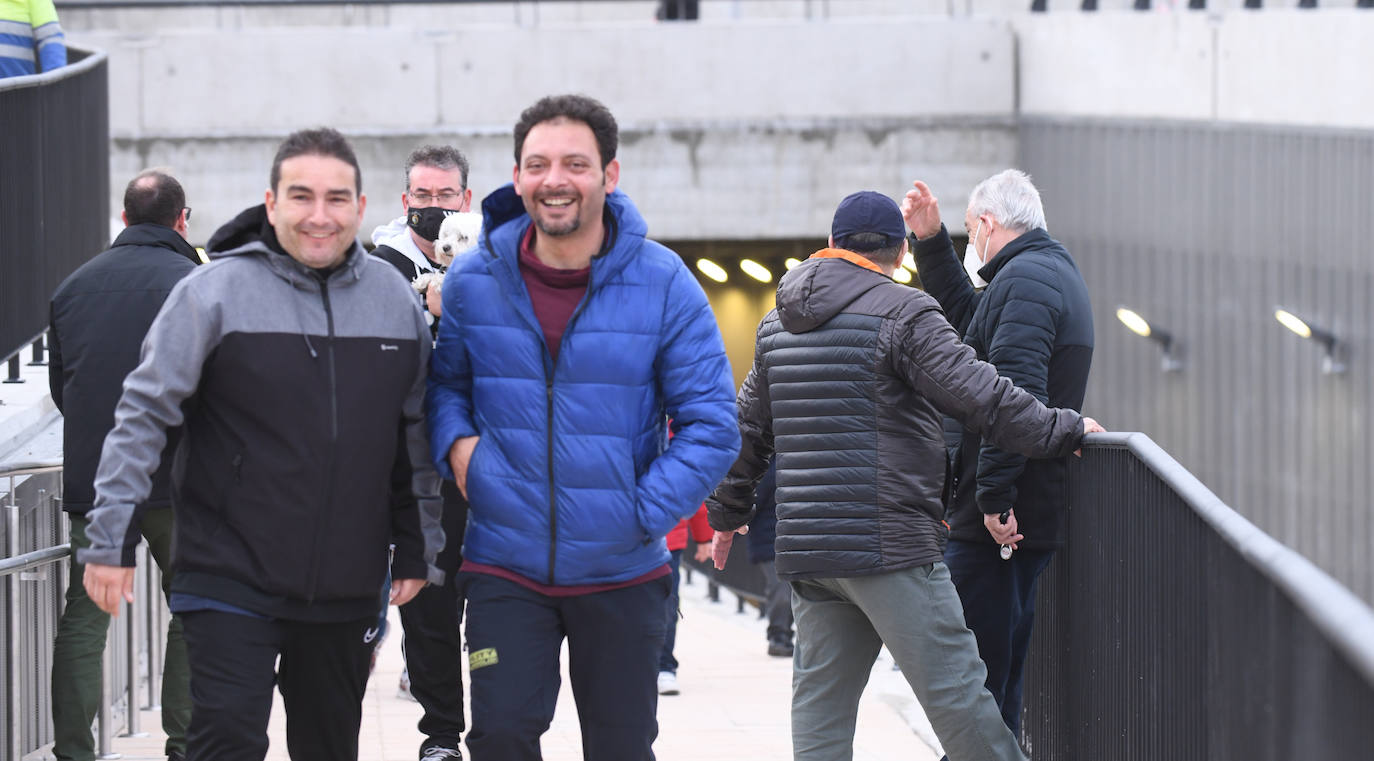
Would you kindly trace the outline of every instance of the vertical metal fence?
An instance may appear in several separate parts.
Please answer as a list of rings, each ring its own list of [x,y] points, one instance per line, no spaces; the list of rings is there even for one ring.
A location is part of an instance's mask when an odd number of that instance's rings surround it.
[[[0,759],[24,759],[53,741],[50,679],[54,639],[70,575],[67,523],[61,509],[61,463],[15,464],[0,472],[0,505],[5,519],[0,523],[0,537],[5,553],[0,565],[0,680]],[[157,705],[165,629],[170,617],[160,591],[160,574],[145,549],[140,555],[135,585],[137,602],[110,625],[105,653],[102,705],[98,716],[97,751],[102,757],[111,753],[111,740],[116,732],[139,733],[138,709]]]
[[[1096,435],[1081,460],[1071,457],[1068,540],[1042,579],[1037,620],[1026,677],[1022,742],[1037,761],[1077,759],[1151,760],[1367,758],[1374,738],[1374,611],[1303,557],[1275,541],[1225,505],[1142,433]]]
[[[106,247],[109,240],[109,136],[107,63],[105,53],[69,46],[69,65],[44,74],[0,79],[0,133],[4,144],[0,154],[0,358],[20,348],[47,326],[49,296],[70,272]]]

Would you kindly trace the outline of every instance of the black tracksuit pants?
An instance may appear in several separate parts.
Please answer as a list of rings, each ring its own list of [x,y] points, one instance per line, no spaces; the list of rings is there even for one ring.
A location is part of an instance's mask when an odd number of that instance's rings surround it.
[[[442,482],[443,512],[442,524],[446,537],[445,546],[435,563],[447,575],[442,586],[425,586],[412,601],[398,609],[404,633],[403,647],[412,695],[424,710],[417,729],[426,737],[421,746],[421,752],[432,746],[458,749],[465,726],[463,694],[461,625],[464,602],[461,583],[457,577],[462,561],[461,551],[469,506],[453,482],[446,480]]]
[[[362,704],[377,628],[375,615],[344,623],[313,623],[261,618],[211,609],[181,613],[188,652],[192,714],[187,734],[187,761],[262,761],[268,750],[268,726],[274,686],[281,691],[287,715],[287,745],[292,761],[356,761]]]

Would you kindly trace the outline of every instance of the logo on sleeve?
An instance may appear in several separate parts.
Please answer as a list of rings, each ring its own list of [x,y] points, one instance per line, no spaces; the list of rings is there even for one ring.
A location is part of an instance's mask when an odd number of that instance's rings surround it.
[[[398,351],[400,347],[398,346],[400,345],[382,343],[380,346],[381,351]]]

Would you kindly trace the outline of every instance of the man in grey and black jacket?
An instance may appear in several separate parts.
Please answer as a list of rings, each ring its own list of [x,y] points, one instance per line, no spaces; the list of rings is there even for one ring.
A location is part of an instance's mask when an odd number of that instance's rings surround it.
[[[1019,759],[1023,756],[984,685],[985,673],[942,558],[947,532],[943,520],[949,467],[941,429],[942,414],[951,414],[1004,447],[1035,457],[1062,456],[1078,447],[1084,434],[1102,428],[1071,410],[1049,409],[1004,379],[960,341],[932,297],[890,279],[906,250],[905,226],[896,202],[875,192],[861,192],[843,199],[833,220],[830,245],[781,278],[776,308],[759,326],[753,367],[737,395],[742,454],[707,504],[715,536],[713,554],[722,567],[734,532],[750,520],[753,488],[777,452],[776,572],[792,586],[797,635],[793,682],[792,727],[795,759],[849,759],[859,697],[880,647],[886,645],[914,689],[944,747],[957,759]]]
[[[244,239],[178,284],[150,329],[140,364],[129,376],[97,471],[95,508],[90,514],[90,548],[80,553],[89,597],[112,615],[132,595],[133,555],[140,514],[169,426],[184,425],[173,473],[176,532],[171,608],[183,618],[194,706],[186,746],[189,759],[263,758],[274,685],[286,701],[288,750],[295,759],[356,759],[363,694],[376,630],[378,594],[385,578],[388,546],[394,542],[392,604],[403,604],[438,574],[432,562],[442,544],[436,475],[430,463],[421,408],[431,339],[411,290],[390,265],[367,255],[355,238],[365,205],[356,157],[345,139],[333,129],[294,132],[278,149],[262,214],[245,213],[217,240]]]
[[[1048,405],[1078,410],[1083,403],[1094,345],[1092,314],[1087,287],[1069,251],[1048,235],[1039,193],[1025,173],[1010,168],[979,183],[971,193],[964,220],[970,236],[962,267],[940,218],[938,202],[925,183],[915,182],[902,207],[917,241],[913,247],[922,282],[978,357],[996,366],[998,373]],[[1061,542],[1059,524],[1066,502],[1064,459],[1029,460],[956,423],[946,429],[955,431],[954,483],[948,516],[951,527],[945,560],[963,604],[966,622],[974,633],[988,673],[987,685],[1013,733],[1019,733],[1024,662],[1032,634],[1038,577]]]

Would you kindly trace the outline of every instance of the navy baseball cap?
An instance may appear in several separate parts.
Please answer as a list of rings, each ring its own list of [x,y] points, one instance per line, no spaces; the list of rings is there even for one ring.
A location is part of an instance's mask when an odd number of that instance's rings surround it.
[[[845,197],[837,207],[832,223],[831,235],[838,246],[851,235],[862,233],[872,233],[885,236],[887,240],[886,246],[897,246],[906,234],[905,223],[898,205],[891,198],[874,191],[860,191]]]

